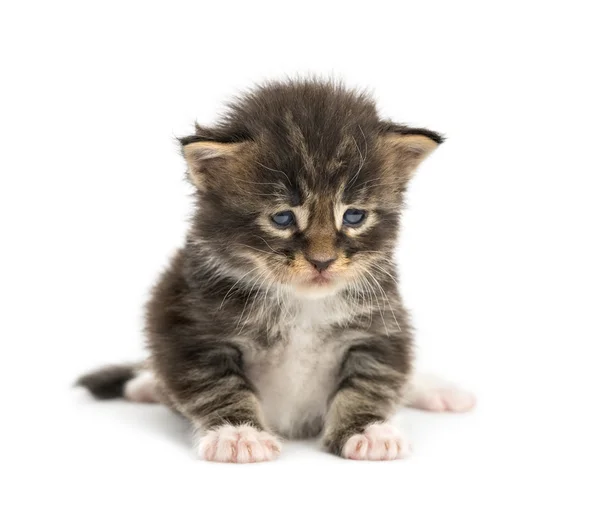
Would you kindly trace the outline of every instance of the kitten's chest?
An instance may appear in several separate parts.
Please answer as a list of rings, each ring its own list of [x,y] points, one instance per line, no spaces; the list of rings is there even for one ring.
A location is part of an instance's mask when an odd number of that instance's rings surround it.
[[[279,324],[278,337],[268,348],[262,348],[247,356],[246,365],[249,378],[257,389],[265,417],[269,426],[282,436],[293,437],[315,436],[321,430],[329,398],[334,390],[339,369],[346,349],[344,339],[334,332],[341,317],[332,312],[327,312],[315,306],[300,310],[293,318]]]

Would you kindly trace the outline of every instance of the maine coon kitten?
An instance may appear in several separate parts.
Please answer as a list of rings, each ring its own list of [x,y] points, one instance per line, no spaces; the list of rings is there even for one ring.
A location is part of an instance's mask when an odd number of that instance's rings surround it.
[[[195,186],[197,206],[187,240],[155,287],[147,309],[147,335],[151,358],[143,365],[106,368],[82,377],[79,382],[99,398],[124,397],[137,401],[162,401],[188,418],[199,429],[199,450],[206,460],[240,462],[271,460],[281,451],[278,436],[297,438],[320,435],[328,451],[352,459],[397,459],[409,452],[408,439],[387,421],[401,403],[432,410],[467,410],[474,404],[471,395],[435,380],[411,378],[412,340],[410,325],[398,291],[393,257],[405,187],[419,163],[444,140],[438,133],[381,120],[370,97],[329,82],[306,81],[268,84],[235,101],[216,127],[197,127],[194,135],[180,139],[191,183]]]

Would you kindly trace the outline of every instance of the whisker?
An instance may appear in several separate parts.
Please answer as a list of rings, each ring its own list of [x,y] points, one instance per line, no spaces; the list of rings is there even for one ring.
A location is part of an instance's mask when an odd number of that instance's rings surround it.
[[[372,324],[373,315],[372,309],[373,305],[373,301],[372,294],[369,292],[365,292],[364,290],[362,291],[363,295],[363,299],[365,306],[366,304],[366,297],[365,293],[368,294],[369,298],[369,319],[370,317],[369,324],[369,328],[370,328]],[[360,281],[362,286],[363,284],[364,286],[365,281],[361,277]]]
[[[348,185],[351,188],[358,177],[366,161],[368,153],[368,146],[366,137],[360,125],[357,125],[363,137],[365,144],[365,150],[364,157],[356,141],[357,140],[352,137],[358,152],[361,158],[361,162],[359,166],[358,170],[351,179]]]
[[[399,280],[394,276],[384,269],[384,268],[377,264],[371,264],[371,266],[383,274],[387,275],[389,277],[397,284],[399,283]]]
[[[387,302],[390,309],[390,311],[399,330],[400,332],[402,329],[398,322],[389,299],[378,280],[369,272],[366,273],[373,279],[380,291],[382,295],[385,299]]]
[[[237,181],[240,182],[256,185],[270,185],[275,186],[279,188],[283,188],[282,184],[275,182],[257,182],[251,181],[244,179],[239,179],[238,177]]]
[[[257,161],[256,162],[257,164],[270,171],[280,173],[284,175],[288,181],[291,187],[292,185],[291,181],[288,175],[284,172],[283,171],[271,168]]]
[[[253,272],[262,267],[258,266],[256,267],[245,274],[236,281],[225,295],[219,307],[219,310],[222,309],[223,305],[225,301],[229,295],[238,284],[246,277]]]
[[[271,255],[276,254],[274,255],[282,256],[283,254],[273,251],[273,252],[260,249],[256,248],[246,244],[240,244],[243,246],[264,254]]]
[[[260,239],[270,248],[273,253],[283,256],[285,255],[280,252],[279,252],[272,248],[272,247],[265,239],[258,235],[251,235]]]
[[[387,324],[385,320],[384,313],[379,302],[379,298],[378,298],[373,286],[365,279],[367,285],[372,292],[380,314],[384,327],[387,336],[389,337],[389,331],[387,327]]]
[[[266,272],[260,275],[255,281],[250,289],[250,294],[246,299],[245,303],[239,318],[236,324],[236,330],[237,330],[242,320],[249,300],[256,284],[262,279],[266,279]]]
[[[270,284],[265,288],[262,301],[261,300],[260,306],[263,318],[264,318],[265,310],[267,307],[267,297],[270,293],[271,288],[276,281],[273,277]],[[273,312],[269,312],[267,322],[267,331],[270,331],[271,327],[271,320]]]

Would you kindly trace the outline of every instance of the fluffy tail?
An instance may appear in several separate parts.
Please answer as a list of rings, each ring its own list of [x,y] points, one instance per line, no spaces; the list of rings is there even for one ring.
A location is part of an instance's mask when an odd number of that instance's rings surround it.
[[[85,387],[96,398],[102,400],[120,398],[124,398],[131,401],[143,403],[157,403],[161,401],[157,385],[153,375],[143,363],[105,366],[82,376],[76,381],[75,385]]]
[[[76,381],[75,385],[84,387],[96,398],[102,400],[120,398],[124,397],[125,387],[126,383],[137,376],[140,368],[140,364],[130,364],[128,365],[116,365],[106,366],[93,371],[82,376]]]

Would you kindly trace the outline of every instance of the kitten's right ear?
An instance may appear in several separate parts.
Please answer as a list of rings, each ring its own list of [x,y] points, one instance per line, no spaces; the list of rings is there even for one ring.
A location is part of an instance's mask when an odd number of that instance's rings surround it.
[[[239,154],[245,143],[234,143],[220,142],[212,140],[204,140],[197,135],[181,139],[182,151],[188,166],[188,175],[191,182],[199,189],[206,189],[207,179],[211,172],[226,167],[228,161],[234,160]]]

